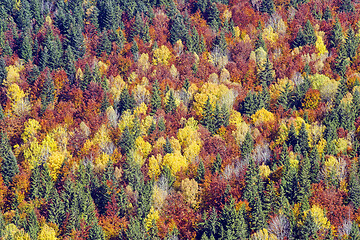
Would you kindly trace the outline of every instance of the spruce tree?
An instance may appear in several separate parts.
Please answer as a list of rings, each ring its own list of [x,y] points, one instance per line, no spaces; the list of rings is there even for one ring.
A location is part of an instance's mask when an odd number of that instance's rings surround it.
[[[98,48],[97,49],[97,55],[100,56],[101,56],[102,53],[106,53],[108,56],[111,53],[112,45],[110,40],[109,39],[108,35],[106,31],[104,31],[101,36],[100,44]]]
[[[308,133],[306,128],[305,123],[302,123],[301,127],[299,131],[298,138],[298,144],[300,145],[301,153],[305,156],[306,153],[307,155],[310,149],[308,141]]]
[[[203,120],[202,118],[201,122],[211,133],[214,133],[214,116],[211,103],[210,102],[210,97],[208,97],[208,98],[203,109]]]
[[[317,38],[313,27],[309,19],[306,23],[304,29],[305,40],[306,44],[312,45],[316,45],[315,44]]]
[[[337,17],[334,25],[331,31],[329,42],[330,42],[330,47],[336,48],[341,45],[341,44],[343,40],[342,26],[341,25],[338,18]]]
[[[120,115],[125,111],[128,110],[132,110],[135,106],[135,100],[132,94],[130,94],[128,89],[126,88],[124,88],[120,95],[120,100],[118,104],[117,105],[117,110]]]
[[[360,232],[358,224],[356,221],[353,221],[352,224],[351,231],[350,229],[349,238],[347,239],[352,240],[360,240]]]
[[[131,133],[130,134],[130,129],[127,127],[126,127],[123,132],[122,135],[120,142],[121,143],[119,143],[122,150],[124,152],[128,154],[135,146],[135,140]]]
[[[35,212],[33,208],[28,214],[26,221],[25,228],[26,232],[30,234],[31,239],[37,239],[38,233],[40,229],[40,228]]]
[[[320,168],[320,159],[317,147],[315,146],[314,146],[310,153],[309,157],[311,169],[310,167],[310,179],[312,183],[316,183],[317,182],[317,178]]]
[[[301,26],[300,28],[295,39],[292,44],[293,49],[294,48],[306,45],[307,43],[306,39],[306,35],[305,35],[303,30]]]
[[[332,14],[329,6],[327,6],[325,10],[323,15],[323,19],[327,21],[332,19]]]
[[[171,21],[170,34],[170,41],[173,45],[174,44],[180,39],[183,41],[181,42],[186,42],[187,36],[186,31],[187,33],[187,29],[184,23],[184,21],[183,17],[179,14]]]
[[[349,182],[349,201],[353,204],[355,209],[358,209],[360,205],[360,181],[357,172],[358,167],[353,166],[353,167],[350,173]]]
[[[261,4],[260,9],[261,12],[265,12],[269,14],[270,15],[275,12],[275,8],[273,0],[263,0]]]
[[[161,108],[161,93],[159,85],[157,79],[153,85],[151,100],[151,113],[154,114],[155,114],[157,110]]]
[[[254,144],[253,139],[251,135],[250,130],[246,133],[244,141],[242,144],[241,149],[241,155],[243,159],[244,159],[251,155],[252,149],[253,151]]]
[[[350,13],[355,11],[355,8],[352,2],[352,0],[341,0],[340,5],[340,11]]]
[[[30,38],[28,34],[27,34],[23,37],[21,47],[21,58],[22,58],[27,62],[32,59],[32,49],[31,42]]]
[[[272,67],[272,65],[269,59],[268,57],[264,65],[262,70],[259,71],[258,76],[259,80],[261,83],[265,88],[269,87],[269,86],[274,80],[274,71]]]
[[[334,70],[340,77],[344,77],[346,73],[348,65],[350,64],[349,60],[346,47],[345,45],[341,45],[338,52],[338,55],[335,60],[334,67],[335,67]]]
[[[4,182],[6,185],[10,185],[12,182],[13,178],[19,171],[18,165],[17,164],[17,160],[14,155],[13,151],[6,133],[2,131],[0,134],[1,139],[0,146],[0,156],[3,160],[2,161],[1,168],[1,172]]]
[[[45,82],[44,82],[41,94],[41,101],[42,105],[41,109],[41,113],[45,113],[44,112],[49,104],[50,104],[54,101],[55,93],[54,83],[49,73],[48,73],[45,79]]]
[[[172,146],[168,137],[166,138],[166,142],[163,146],[163,147],[165,154],[169,153],[173,153],[173,151]]]
[[[203,182],[205,175],[205,167],[202,160],[200,160],[199,165],[197,171],[197,175],[195,179],[196,181],[200,183]]]
[[[221,169],[222,161],[222,159],[219,153],[218,153],[212,167],[212,171],[213,175],[215,173],[220,173]]]
[[[40,169],[38,165],[32,169],[30,179],[30,198],[34,200],[34,199],[39,198],[41,198],[40,187],[41,189],[41,178]]]
[[[3,82],[7,77],[7,73],[5,61],[3,57],[1,57],[0,60],[0,86],[2,86]]]
[[[310,167],[311,169],[310,161],[307,155],[307,153],[302,160],[301,162],[299,174],[299,190],[297,194],[297,196],[298,202],[302,202],[303,200],[308,198],[308,196],[310,189],[311,185],[310,174]]]
[[[288,145],[292,145],[294,148],[295,146],[298,142],[298,135],[296,133],[295,126],[291,122],[290,129],[288,134],[288,138],[287,143]]]
[[[132,55],[133,53],[134,61],[137,61],[139,57],[139,51],[137,43],[134,39],[133,42],[130,50],[131,50]]]
[[[258,35],[258,37],[255,43],[255,49],[261,48],[265,51],[267,51],[266,44],[265,46],[265,41],[263,39],[261,31]]]
[[[100,14],[99,15],[99,20],[98,18],[99,25],[102,30],[105,29],[110,29],[113,23],[115,18],[113,0],[107,0],[103,1],[98,1],[98,5],[97,6],[99,10]]]
[[[169,99],[168,98],[167,102],[165,106],[165,109],[166,113],[171,113],[169,112],[174,113],[176,109],[176,107],[175,98],[172,90],[170,90]]]
[[[49,52],[47,47],[45,46],[42,52],[41,53],[39,61],[39,65],[41,70],[46,69],[44,68],[48,66],[49,56]]]
[[[5,117],[3,109],[1,103],[0,105],[0,120],[3,120]]]
[[[347,51],[347,56],[352,60],[354,59],[357,53],[357,51],[359,44],[359,38],[356,36],[354,31],[351,25],[347,32],[347,36],[345,42],[345,47]]]
[[[212,3],[208,9],[207,12],[207,22],[212,29],[217,30],[219,29],[220,23],[220,13],[215,3]]]

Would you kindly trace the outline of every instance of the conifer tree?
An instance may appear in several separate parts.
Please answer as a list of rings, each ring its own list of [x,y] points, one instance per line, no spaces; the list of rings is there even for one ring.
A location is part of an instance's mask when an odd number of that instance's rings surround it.
[[[210,104],[210,99],[209,96],[205,104],[203,111],[203,118],[201,122],[211,133],[214,133],[214,116],[211,103]]]
[[[135,144],[135,140],[131,133],[130,134],[130,129],[127,127],[126,127],[123,132],[120,142],[120,146],[122,150],[126,153],[128,153],[133,149]]]
[[[25,229],[29,234],[32,240],[33,239],[37,239],[38,233],[40,229],[40,228],[35,212],[33,208],[28,214],[26,221]]]
[[[40,169],[38,165],[32,169],[30,179],[30,198],[34,200],[34,199],[42,197],[41,196],[40,190],[41,186],[41,178]]]
[[[302,28],[301,26],[300,28],[295,39],[292,44],[293,49],[294,48],[306,45],[307,44],[306,39],[306,37]]]
[[[244,141],[241,147],[241,155],[244,159],[250,155],[253,149],[254,145],[253,139],[251,135],[250,130],[246,133]]]
[[[360,182],[359,178],[357,174],[357,167],[353,166],[353,167],[351,170],[349,178],[349,201],[353,204],[355,209],[358,209],[360,205]]]
[[[132,110],[135,106],[135,100],[133,95],[129,93],[129,90],[125,88],[124,88],[122,92],[121,92],[119,104],[118,102],[117,106],[117,110],[120,115],[125,111],[128,110]]]
[[[199,165],[197,171],[197,175],[195,179],[197,181],[201,183],[202,182],[203,182],[205,175],[205,168],[202,160],[200,160]]]
[[[109,55],[111,52],[112,47],[111,45],[111,41],[109,39],[108,35],[106,31],[104,31],[101,36],[100,45],[97,49],[98,56],[102,56],[100,55],[104,52]]]
[[[357,51],[359,44],[359,38],[356,36],[354,31],[351,25],[347,32],[347,36],[345,42],[345,47],[347,51],[347,56],[352,60],[354,59],[357,53]]]
[[[332,14],[329,6],[327,6],[325,10],[323,15],[323,19],[327,21],[332,19]]]
[[[329,42],[330,42],[330,47],[336,48],[336,47],[340,46],[343,40],[342,26],[341,25],[338,18],[337,17],[334,25],[331,31]]]
[[[135,61],[137,61],[139,57],[139,51],[137,43],[134,39],[133,42],[130,50],[131,50],[132,53]]]
[[[173,18],[173,20],[170,29],[170,41],[173,45],[174,44],[180,39],[184,42],[186,42],[187,37],[186,33],[187,31],[186,26],[185,26],[183,17],[180,14]]]
[[[27,62],[32,59],[32,49],[31,42],[30,38],[28,34],[27,34],[23,37],[22,41],[21,50],[21,58],[22,58]]]
[[[56,189],[54,187],[52,190],[49,203],[50,202],[48,210],[48,218],[49,222],[56,223],[54,224],[61,225],[65,217],[66,209],[64,208],[64,204],[61,199]]]
[[[267,52],[267,50],[266,45],[264,40],[263,39],[261,31],[258,35],[258,37],[255,43],[255,49],[262,48],[263,48],[263,50]]]
[[[215,3],[211,3],[207,11],[207,22],[211,28],[213,28],[215,30],[219,29],[220,23],[220,13]]]
[[[335,67],[334,71],[339,75],[342,77],[344,77],[346,73],[348,65],[350,64],[349,60],[346,47],[345,45],[341,45],[338,52],[338,55],[335,60],[334,67]]]
[[[305,40],[306,44],[313,45],[315,44],[317,38],[313,27],[309,19],[306,23],[304,29]]]
[[[157,79],[153,85],[153,87],[151,99],[151,109],[152,107],[151,113],[154,114],[155,114],[157,110],[161,108],[161,94],[159,85]]]
[[[314,146],[310,153],[309,157],[311,169],[310,167],[310,179],[312,183],[316,183],[317,181],[318,171],[319,173],[320,167],[320,159],[317,147],[315,146]]]
[[[287,144],[292,145],[294,147],[298,142],[298,135],[296,133],[295,126],[291,122],[290,129],[288,135],[288,140]]]
[[[64,68],[66,72],[71,85],[75,83],[75,77],[76,73],[75,64],[75,59],[74,55],[70,46],[68,46],[65,52],[64,57]]]
[[[268,57],[264,65],[262,70],[259,71],[258,76],[259,79],[262,85],[266,88],[274,81],[274,71],[272,67],[272,65],[269,59]]]
[[[7,73],[5,61],[3,57],[1,57],[0,60],[0,86],[2,86],[3,82],[6,78],[7,77]]]
[[[41,51],[41,55],[39,61],[39,65],[41,70],[46,69],[44,68],[48,66],[49,56],[49,52],[47,47],[45,46],[42,52]]]
[[[42,105],[41,109],[41,113],[45,113],[44,112],[49,104],[50,104],[54,101],[55,93],[54,83],[49,73],[48,73],[45,79],[45,80],[41,94],[41,101]]]
[[[3,109],[1,103],[0,105],[0,120],[3,120],[5,117]]]
[[[306,123],[302,123],[301,127],[299,131],[298,138],[298,143],[300,147],[301,150],[300,150],[303,155],[308,154],[308,153],[310,149],[308,141],[308,134],[305,124]]]
[[[171,113],[169,112],[174,113],[176,109],[176,107],[175,98],[172,90],[170,90],[169,98],[165,106],[165,109],[166,113]]]
[[[299,177],[299,190],[297,194],[297,196],[298,202],[302,202],[303,200],[308,198],[308,194],[310,190],[311,185],[310,176],[310,167],[311,169],[310,161],[306,153],[304,157],[301,162],[300,166]]]
[[[260,9],[261,12],[265,12],[269,14],[270,15],[275,12],[275,8],[273,0],[263,0],[261,4]]]
[[[213,175],[215,173],[220,173],[221,169],[222,161],[222,159],[219,153],[218,153],[212,167],[212,171]]]
[[[6,133],[2,131],[0,134],[1,139],[0,146],[0,156],[3,160],[2,161],[1,168],[1,172],[4,182],[6,185],[10,185],[12,181],[14,176],[19,172],[19,169],[17,164],[17,160],[14,155],[13,151]]]
[[[168,136],[166,139],[166,142],[163,146],[165,154],[169,153],[173,153],[173,150],[170,142]]]
[[[163,118],[162,117],[158,120],[158,124],[157,125],[160,132],[162,132],[166,130],[166,126]]]
[[[99,10],[100,14],[99,15],[99,20],[98,18],[99,25],[102,30],[105,29],[110,29],[113,23],[115,18],[113,0],[107,0],[103,1],[98,1],[98,5],[97,6]]]
[[[349,235],[349,238],[347,239],[351,240],[349,239],[354,240],[360,240],[360,232],[358,224],[355,220],[354,222],[353,220],[351,228]]]
[[[355,8],[352,2],[352,0],[341,0],[340,5],[340,11],[341,11],[345,12],[350,13],[355,11]]]

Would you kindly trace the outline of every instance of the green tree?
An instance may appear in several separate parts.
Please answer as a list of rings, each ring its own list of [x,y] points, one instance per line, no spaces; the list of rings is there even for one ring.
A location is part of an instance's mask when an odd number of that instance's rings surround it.
[[[358,224],[356,221],[353,221],[352,224],[351,231],[350,229],[349,238],[347,239],[352,240],[360,240],[360,232]]]
[[[311,169],[310,161],[307,155],[307,153],[302,160],[300,165],[299,178],[299,190],[297,194],[297,196],[298,202],[302,202],[304,199],[308,199],[308,194],[310,190],[311,185],[310,174],[310,167]]]
[[[71,85],[74,84],[75,84],[75,78],[76,74],[75,63],[75,59],[74,55],[70,46],[68,46],[64,54],[64,68],[66,72]]]
[[[313,45],[315,45],[315,43],[317,39],[314,29],[310,21],[311,20],[307,20],[307,21],[304,28],[304,32],[306,44]]]
[[[338,18],[337,17],[334,25],[331,31],[329,39],[330,45],[330,47],[336,48],[336,47],[340,46],[343,40],[342,26],[341,25]]]
[[[352,0],[341,0],[340,5],[340,11],[350,13],[355,11],[355,8],[352,2]]]
[[[271,63],[268,57],[263,67],[262,68],[258,73],[258,78],[262,85],[266,88],[274,81],[274,71]]]
[[[300,146],[301,152],[304,156],[308,153],[310,149],[308,141],[308,133],[306,128],[305,123],[302,123],[301,127],[299,131],[298,138],[298,143]]]
[[[341,45],[338,52],[338,55],[335,60],[334,67],[335,67],[334,70],[339,76],[344,77],[347,71],[347,68],[350,62],[348,57],[347,50],[345,45]]]
[[[39,61],[39,65],[41,70],[45,69],[48,65],[49,57],[49,52],[47,47],[45,46],[42,52],[41,53]]]
[[[41,180],[40,167],[37,165],[32,169],[30,179],[30,198],[34,200],[34,199],[41,198],[40,187],[41,189]]]
[[[132,110],[135,106],[135,100],[133,95],[129,93],[129,90],[125,88],[124,88],[120,95],[120,100],[118,104],[117,105],[117,110],[120,115],[125,111],[128,110]]]
[[[10,185],[12,181],[14,176],[19,172],[19,169],[17,164],[17,160],[14,155],[13,151],[6,133],[2,132],[0,134],[1,139],[0,148],[0,156],[3,160],[2,161],[1,168],[1,172],[4,182],[6,185]]]
[[[131,133],[129,128],[127,127],[126,127],[122,134],[122,136],[120,142],[120,146],[123,151],[128,154],[133,149],[135,145],[135,141],[134,137]]]
[[[263,0],[261,4],[260,9],[261,12],[265,12],[271,15],[271,14],[275,12],[275,8],[273,0]]]
[[[244,159],[251,155],[252,149],[253,151],[254,144],[253,139],[251,135],[250,130],[246,133],[244,141],[242,144],[241,149],[241,155]]]
[[[212,171],[213,175],[215,173],[220,173],[221,171],[222,159],[219,153],[218,153],[212,167]]]
[[[170,41],[173,45],[174,44],[180,39],[183,41],[181,42],[186,42],[186,39],[188,39],[187,34],[187,29],[185,25],[183,17],[179,14],[180,15],[175,16],[171,24],[170,31]]]
[[[55,91],[54,84],[53,80],[48,72],[44,82],[41,94],[41,101],[42,105],[41,109],[41,113],[45,113],[44,112],[49,104],[53,103],[55,96]]]
[[[31,41],[28,33],[23,37],[21,47],[20,53],[21,51],[21,58],[22,58],[27,62],[32,59],[32,50]]]
[[[134,39],[133,42],[130,50],[131,50],[132,53],[135,61],[137,61],[139,57],[139,51],[137,43]]]
[[[201,121],[202,124],[212,133],[214,133],[214,116],[212,106],[210,102],[210,99],[209,96],[205,104],[203,111],[203,117]]]
[[[109,55],[111,52],[112,46],[111,46],[112,44],[108,37],[108,35],[106,31],[104,31],[101,36],[100,44],[98,48],[97,47],[97,52],[98,56],[102,56],[100,55],[104,52]]]
[[[40,228],[35,212],[33,208],[28,214],[26,220],[25,228],[26,232],[30,234],[31,239],[37,239],[38,233],[40,229]]]
[[[349,201],[353,204],[355,209],[358,209],[360,205],[360,180],[359,180],[357,167],[353,167],[351,170],[349,178]]]
[[[347,56],[352,60],[354,59],[357,53],[357,51],[359,44],[359,38],[356,36],[354,31],[351,25],[347,32],[347,36],[345,42],[345,47],[347,51]]]
[[[292,44],[293,49],[294,48],[306,45],[307,41],[306,43],[306,37],[302,28],[301,26]]]
[[[50,196],[50,202],[48,210],[48,221],[56,224],[59,226],[61,225],[65,217],[66,210],[65,210],[63,201],[61,199],[56,189],[54,187]]]
[[[102,30],[105,29],[110,29],[112,26],[114,22],[115,17],[114,10],[114,5],[112,0],[107,0],[103,1],[99,1],[97,2],[98,4],[97,6],[99,10],[99,20],[98,18],[99,25]]]
[[[212,29],[217,30],[219,29],[221,20],[220,19],[220,13],[215,3],[211,3],[207,10],[207,19],[206,19],[208,24]]]
[[[159,85],[157,79],[153,85],[151,100],[151,109],[152,107],[151,113],[154,114],[158,111],[157,110],[161,108],[161,93]]]
[[[163,146],[163,147],[165,154],[169,153],[173,153],[173,149],[169,139],[167,136],[166,141],[166,142]]]
[[[3,83],[3,82],[7,77],[7,73],[5,61],[3,57],[1,57],[0,60],[0,87]]]
[[[165,106],[165,109],[166,113],[174,113],[176,109],[176,107],[174,95],[172,90],[170,90],[170,93],[169,98]]]
[[[323,15],[323,19],[327,21],[332,19],[332,15],[331,10],[329,6],[327,6],[325,10]]]
[[[267,51],[266,45],[264,40],[263,39],[261,31],[258,35],[258,37],[255,43],[255,49],[261,48],[265,51]]]
[[[315,146],[314,146],[310,153],[309,157],[311,169],[310,167],[310,179],[312,183],[316,183],[317,182],[317,178],[320,168],[320,159],[317,147]]]
[[[201,183],[202,182],[203,182],[205,175],[205,167],[202,160],[200,160],[199,165],[197,171],[197,175],[195,179],[197,181]]]

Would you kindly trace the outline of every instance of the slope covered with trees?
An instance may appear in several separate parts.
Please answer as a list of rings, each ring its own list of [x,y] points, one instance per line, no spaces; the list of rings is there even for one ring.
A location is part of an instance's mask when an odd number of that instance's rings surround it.
[[[359,239],[360,209],[360,54],[360,4],[352,0],[138,0],[0,0],[0,239],[295,239]]]

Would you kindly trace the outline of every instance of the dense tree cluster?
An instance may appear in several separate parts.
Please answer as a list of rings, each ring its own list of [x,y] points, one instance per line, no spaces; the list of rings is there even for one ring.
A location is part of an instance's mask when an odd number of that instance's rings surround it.
[[[324,1],[316,0],[219,0],[215,1],[203,0],[91,0],[0,0],[0,239],[227,239],[360,239],[360,207],[360,54],[360,4],[353,0]]]

